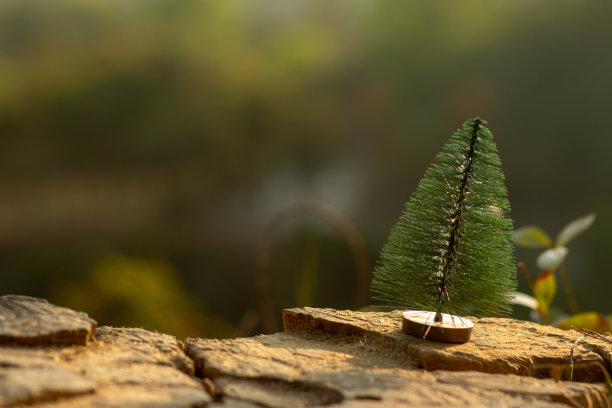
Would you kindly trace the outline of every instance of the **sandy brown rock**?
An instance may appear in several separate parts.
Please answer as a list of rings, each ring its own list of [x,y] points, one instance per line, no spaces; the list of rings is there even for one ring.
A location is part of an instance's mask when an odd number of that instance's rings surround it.
[[[197,376],[213,378],[222,375],[229,375],[250,378],[270,377],[290,381],[310,375],[349,369],[363,370],[367,368],[386,367],[405,369],[417,368],[406,355],[399,354],[395,351],[369,345],[354,339],[327,339],[317,336],[305,337],[289,333],[278,333],[272,335],[226,340],[202,339],[187,339],[185,351],[195,362]]]
[[[33,404],[43,401],[52,401],[39,406],[78,407],[201,407],[212,400],[203,388],[200,381],[181,371],[172,363],[174,356],[157,353],[147,357],[143,351],[144,345],[132,355],[128,345],[121,346],[98,342],[85,347],[79,346],[64,348],[0,348],[0,407],[6,407],[21,403]],[[150,345],[151,351],[156,348]]]
[[[408,378],[401,375],[385,379],[385,383],[391,384],[383,389],[377,397],[348,399],[334,406],[343,407],[411,407],[415,406],[430,407],[446,406],[451,407],[595,407],[608,407],[607,394],[594,384],[572,384],[560,383],[547,379],[542,380],[512,375],[501,375],[473,372],[434,372],[414,378]]]
[[[8,368],[0,367],[0,407],[9,406],[22,403],[30,403],[72,397],[80,395],[93,393],[96,389],[95,383],[59,366],[49,364],[49,365],[14,367]]]
[[[223,402],[215,402],[210,404],[205,407],[208,408],[261,408],[261,405],[257,405],[257,404],[242,400],[229,397],[224,397]]]
[[[226,340],[186,339],[185,352],[195,360],[197,375],[206,377],[213,382],[219,397],[271,407],[295,406],[300,407],[327,405],[356,407],[397,406],[521,407],[526,406],[549,407],[609,407],[607,390],[603,384],[591,384],[535,378],[563,375],[568,366],[569,348],[564,352],[558,349],[567,343],[570,347],[578,335],[534,324],[506,319],[480,319],[470,342],[462,345],[449,345],[413,338],[400,332],[399,313],[365,313],[305,308],[284,311],[287,332],[250,338]],[[576,348],[576,356],[581,365],[604,361],[605,345],[597,344],[602,349],[597,352],[590,346]],[[516,337],[527,334],[534,338],[530,345]]]
[[[321,333],[336,336],[357,336],[411,357],[415,365],[428,370],[475,371],[524,375],[546,378],[567,379],[569,372],[569,359],[571,347],[582,334],[519,320],[496,318],[472,319],[475,323],[471,340],[464,344],[448,344],[419,339],[405,334],[401,331],[401,316],[399,311],[387,313],[342,311],[327,309],[297,308],[283,311],[283,319],[286,331],[298,334]],[[610,367],[612,346],[602,341],[589,338],[588,342],[582,342],[575,350],[575,366],[574,379],[581,381],[601,381],[605,378],[601,366]]]
[[[114,359],[118,361],[137,363],[141,363],[145,362],[164,365],[170,365],[183,372],[190,375],[194,375],[194,362],[183,351],[183,344],[173,336],[165,334],[149,331],[139,328],[116,328],[107,326],[103,326],[96,329],[93,334],[96,340],[110,347],[115,347]]]
[[[119,387],[105,387],[94,394],[52,402],[37,404],[33,407],[40,408],[136,408],[200,408],[207,407],[210,399],[202,397],[202,393],[195,389],[187,387],[168,387],[164,388],[150,387],[146,387],[135,385],[130,385]]]
[[[336,406],[341,407],[558,407],[610,407],[607,391],[603,384],[560,381],[542,377],[563,377],[567,371],[569,348],[579,335],[512,319],[478,319],[471,342],[459,345],[442,344],[406,336],[399,329],[399,313],[366,313],[306,308],[284,311],[287,332],[270,335],[226,340],[189,339],[183,344],[172,336],[136,328],[101,327],[90,333],[85,345],[0,344],[0,407],[27,406],[51,408],[104,407],[191,407],[232,408]],[[595,379],[609,366],[611,350],[607,343],[590,339],[576,348],[577,372],[581,379]],[[25,306],[19,308],[20,327],[30,329],[26,313],[49,307],[38,299],[20,297]],[[34,317],[32,327],[39,325]]]
[[[541,402],[560,404],[577,407],[605,407],[610,405],[609,397],[606,389],[600,384],[582,383],[565,381],[561,382],[550,379],[536,379],[524,376],[508,375],[495,375],[477,372],[461,372],[433,371],[437,383],[457,386],[461,389],[463,394],[468,393],[481,393],[485,395],[490,395],[494,398],[501,393],[505,396],[512,397],[518,401]]]
[[[281,408],[288,407],[294,407],[296,408],[328,405],[339,402],[343,400],[343,396],[338,390],[311,383],[293,382],[280,381],[272,379],[242,379],[231,377],[219,377],[216,382],[220,392],[224,398],[233,398],[236,400],[248,401],[260,406]]]
[[[0,407],[9,407],[20,403],[43,407],[202,407],[211,401],[211,397],[204,389],[199,379],[193,378],[193,363],[181,350],[181,343],[173,336],[137,329],[101,327],[94,333],[98,340],[89,342],[87,346],[55,347],[30,347],[10,346],[0,347]]]
[[[28,345],[61,344],[67,345],[74,344],[82,345],[86,343],[97,323],[85,314],[51,304],[45,300],[26,296],[10,295],[0,296],[0,344],[7,343]]]
[[[197,373],[213,380],[219,395],[271,407],[285,407],[288,399],[297,407],[326,405],[334,401],[342,406],[425,406],[507,406],[512,407],[527,406],[556,407],[565,406],[608,407],[607,390],[600,384],[557,382],[553,380],[469,371],[462,372],[436,371],[431,372],[417,368],[409,356],[391,347],[385,347],[358,336],[335,337],[312,332],[308,335],[285,333],[242,339],[224,340],[187,339],[186,350],[195,360]]]
[[[93,393],[97,387],[96,383],[56,363],[57,350],[49,348],[42,349],[12,346],[0,348],[0,406],[10,406],[22,403],[30,404],[35,402],[65,398],[69,398],[82,394]]]

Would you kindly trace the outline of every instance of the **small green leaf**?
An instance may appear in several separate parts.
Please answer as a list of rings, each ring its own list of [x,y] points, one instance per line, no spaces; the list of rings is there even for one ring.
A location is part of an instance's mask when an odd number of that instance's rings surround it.
[[[511,302],[517,305],[521,305],[533,310],[537,310],[538,308],[538,301],[533,297],[527,294],[520,292],[516,292],[513,297]]]
[[[568,243],[591,226],[594,221],[596,217],[594,213],[591,213],[587,215],[574,220],[569,223],[562,229],[557,238],[555,246],[562,246]]]
[[[549,237],[543,230],[538,227],[534,226],[526,226],[519,229],[515,231],[514,236],[514,240],[517,246],[534,248],[538,248],[553,247],[553,242]]]
[[[558,327],[564,329],[570,329],[572,326],[578,328],[591,330],[600,333],[608,332],[612,327],[608,318],[597,312],[584,312],[569,317],[558,324]]]
[[[538,303],[538,311],[544,320],[547,318],[549,309],[556,293],[557,285],[555,275],[549,270],[544,270],[536,280],[534,284],[534,296]]]
[[[567,255],[568,251],[567,247],[562,246],[555,248],[549,249],[540,254],[536,260],[536,263],[539,268],[543,270],[554,270],[558,268],[563,261]]]

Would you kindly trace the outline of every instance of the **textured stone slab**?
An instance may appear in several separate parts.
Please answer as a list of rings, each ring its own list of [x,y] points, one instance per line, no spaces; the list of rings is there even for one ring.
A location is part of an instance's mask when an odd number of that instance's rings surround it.
[[[239,379],[231,377],[220,377],[216,383],[222,396],[237,400],[248,401],[256,404],[260,406],[280,408],[291,407],[297,408],[302,407],[321,406],[328,405],[342,401],[344,396],[337,390],[319,385],[299,382],[289,382],[270,379]]]
[[[576,407],[610,407],[609,395],[605,387],[601,384],[582,383],[563,381],[556,381],[552,379],[535,379],[523,376],[509,375],[494,375],[477,372],[459,372],[436,371],[432,372],[436,379],[437,383],[458,386],[463,395],[479,394],[491,396],[491,403],[487,406],[500,406],[494,401],[500,393],[506,397],[510,397],[517,402],[516,406],[520,406],[519,401],[524,401],[530,404],[546,403]]]
[[[10,343],[27,345],[58,344],[68,345],[75,344],[85,345],[92,331],[96,327],[97,323],[85,314],[51,304],[45,300],[26,296],[10,295],[0,296],[0,344]]]
[[[411,357],[415,366],[429,370],[439,370],[461,371],[470,370],[493,373],[514,374],[546,378],[567,379],[569,372],[569,358],[572,345],[582,334],[519,320],[495,318],[473,319],[475,325],[470,342],[462,344],[448,344],[419,339],[405,334],[401,330],[401,313],[397,311],[388,313],[343,311],[329,309],[297,308],[283,311],[283,319],[286,331],[298,334],[318,334],[339,337],[357,336],[369,342],[374,342]],[[590,338],[575,348],[575,364],[574,379],[581,381],[604,381],[603,367],[610,367],[612,346],[600,340]]]
[[[56,347],[30,347],[8,346],[0,347],[0,407],[9,407],[18,404],[33,404],[37,407],[177,407],[203,407],[212,400],[198,379],[193,378],[193,363],[181,350],[181,344],[173,336],[136,329],[101,327],[94,332],[98,340],[89,342],[87,346]]]
[[[389,350],[350,339],[340,339],[308,338],[288,333],[280,333],[271,335],[227,340],[201,339],[187,339],[185,351],[196,363],[196,376],[215,378],[223,374],[245,378],[272,378],[292,381],[312,375],[318,375],[324,372],[329,372],[380,367],[391,367],[405,369],[412,369],[416,368],[410,358],[393,350]]]
[[[183,344],[173,336],[161,333],[153,332],[138,328],[116,328],[107,326],[103,326],[96,329],[93,334],[97,341],[114,348],[114,358],[116,362],[147,363],[166,365],[170,365],[183,372],[190,375],[194,375],[194,363],[183,351]]]
[[[2,407],[25,403],[29,404],[41,401],[72,397],[77,395],[93,393],[97,387],[95,383],[57,365],[43,365],[41,366],[0,368],[0,403]]]
[[[11,406],[17,404],[31,404],[37,402],[71,397],[94,392],[97,387],[96,383],[87,379],[71,370],[56,363],[57,349],[50,349],[22,348],[13,346],[0,348],[0,406]]]
[[[269,407],[301,407],[326,405],[333,403],[339,406],[439,406],[480,407],[503,406],[516,407],[527,406],[554,407],[568,406],[608,407],[607,391],[602,384],[573,383],[503,374],[494,374],[471,371],[428,371],[418,368],[417,362],[402,350],[366,336],[349,334],[335,335],[324,330],[310,330],[309,334],[292,332],[250,338],[227,340],[186,339],[185,351],[195,360],[197,374],[211,379],[215,387],[215,393],[221,396]]]
[[[610,407],[607,391],[603,384],[560,381],[542,377],[562,378],[566,374],[570,347],[579,334],[509,319],[477,319],[471,342],[461,345],[442,344],[410,337],[401,332],[399,313],[366,313],[306,308],[285,310],[284,319],[287,332],[270,335],[228,340],[187,339],[184,345],[174,337],[141,329],[101,327],[90,333],[85,345],[49,345],[48,340],[31,342],[26,345],[0,344],[0,408],[27,405],[41,408],[112,407],[223,407],[232,408],[332,406],[337,407],[525,407]],[[607,343],[590,338],[576,349],[578,378],[596,380],[609,365],[611,349]],[[10,308],[16,316],[26,310],[56,307],[38,299],[14,296]],[[19,324],[28,328],[27,317]]]
[[[135,359],[131,361],[124,359],[126,352],[104,344],[99,344],[86,347],[55,349],[32,349],[4,348],[0,349],[0,407],[7,407],[19,404],[31,404],[48,401],[44,406],[67,407],[200,407],[211,401],[211,397],[204,390],[199,380],[195,379],[160,359],[154,362]]]
[[[257,405],[257,404],[229,397],[224,397],[222,402],[218,402],[212,403],[207,405],[206,408],[261,408],[261,405]]]
[[[85,347],[75,347],[60,350],[55,359],[58,363],[80,373],[84,378],[94,381],[100,388],[94,395],[72,400],[75,406],[116,407],[128,406],[145,407],[190,407],[203,406],[212,399],[205,391],[200,381],[192,377],[194,370],[193,362],[181,351],[182,345],[174,336],[133,328],[123,328],[101,327],[93,333],[97,341]]]
[[[609,407],[608,397],[603,387],[592,384],[560,383],[550,379],[539,380],[527,377],[470,372],[429,372],[411,379],[401,374],[381,379],[388,386],[382,389],[376,397],[348,399],[334,406],[343,407],[438,407],[442,406],[455,407],[566,407]]]
[[[136,385],[131,386],[115,387],[107,387],[91,395],[34,405],[37,408],[141,408],[198,408],[208,407],[210,399],[193,388],[177,387],[166,387],[162,388],[154,387],[144,387]]]

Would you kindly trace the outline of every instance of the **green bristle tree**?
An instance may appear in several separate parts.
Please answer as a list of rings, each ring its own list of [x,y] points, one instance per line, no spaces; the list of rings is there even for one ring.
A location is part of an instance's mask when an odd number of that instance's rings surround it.
[[[510,208],[500,160],[491,133],[482,119],[474,118],[464,122],[436,157],[407,203],[399,220],[393,228],[374,271],[371,288],[375,298],[395,307],[436,311],[436,321],[441,320],[441,312],[456,315],[502,315],[511,311],[510,300],[516,285],[516,270],[513,256],[512,221],[508,215]]]

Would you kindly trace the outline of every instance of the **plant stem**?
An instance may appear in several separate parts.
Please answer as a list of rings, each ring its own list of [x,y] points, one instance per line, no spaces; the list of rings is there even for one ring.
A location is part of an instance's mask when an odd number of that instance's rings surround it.
[[[534,285],[531,277],[527,269],[526,265],[522,262],[518,262],[517,265],[519,269],[522,273],[533,295],[534,292]]]
[[[584,335],[579,338],[573,343],[570,354],[570,371],[569,380],[573,382],[574,360],[574,350],[577,344],[582,340],[590,336],[603,341],[610,343],[612,343],[612,341],[598,333],[592,331],[587,329],[581,329],[571,326],[571,329],[575,330]],[[604,375],[606,379],[605,383],[608,390],[609,395],[612,395],[612,379],[608,370],[605,366],[598,361],[594,361]]]
[[[570,366],[569,381],[573,381],[574,365],[574,351],[577,344],[587,336],[586,334],[583,334],[583,336],[577,339],[573,344],[571,348],[570,357]]]
[[[575,296],[568,277],[567,272],[563,264],[559,265],[559,274],[561,278],[567,298],[568,298],[569,304],[573,314],[579,313],[579,310]]]
[[[280,229],[286,224],[296,218],[306,215],[321,219],[337,229],[345,240],[352,254],[356,264],[357,272],[358,289],[355,304],[356,309],[367,304],[369,295],[368,284],[370,280],[371,263],[367,248],[360,234],[352,222],[336,209],[318,202],[305,202],[289,207],[272,218],[264,230],[257,252],[255,274],[254,276],[259,315],[265,333],[273,333],[278,332],[277,315],[274,309],[274,304],[270,292],[270,280],[269,271],[271,252],[274,238]]]

